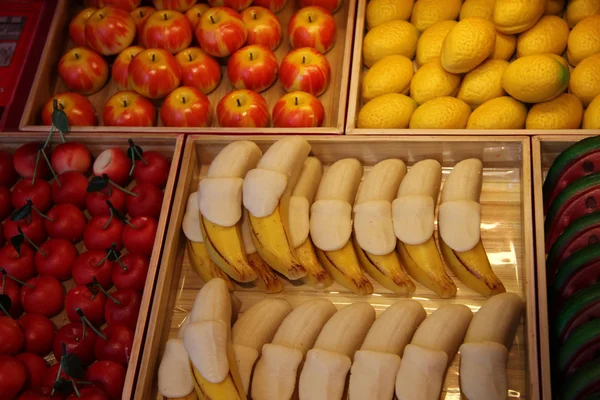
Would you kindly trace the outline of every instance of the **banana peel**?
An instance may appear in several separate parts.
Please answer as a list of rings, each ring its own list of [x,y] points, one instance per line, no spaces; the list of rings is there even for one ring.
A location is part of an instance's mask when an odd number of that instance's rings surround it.
[[[258,253],[254,253],[247,256],[248,262],[258,275],[258,278],[253,283],[264,292],[268,294],[280,293],[283,289],[283,284],[279,278],[263,260]]]
[[[306,269],[307,273],[305,277],[301,278],[301,281],[311,287],[318,290],[322,290],[332,285],[333,283],[333,278],[323,267],[319,262],[314,246],[308,237],[303,243],[303,244],[296,248],[296,252],[297,258],[301,265]]]
[[[205,283],[214,278],[220,278],[225,281],[230,291],[235,291],[235,285],[231,280],[228,275],[223,272],[211,259],[204,243],[202,242],[193,242],[188,240],[187,244],[188,256],[190,263],[201,279]]]
[[[322,265],[333,278],[337,282],[352,292],[362,296],[372,294],[373,292],[373,287],[369,279],[365,276],[363,272],[352,242],[348,241],[344,247],[338,250],[325,252],[319,249],[316,249],[317,256]]]

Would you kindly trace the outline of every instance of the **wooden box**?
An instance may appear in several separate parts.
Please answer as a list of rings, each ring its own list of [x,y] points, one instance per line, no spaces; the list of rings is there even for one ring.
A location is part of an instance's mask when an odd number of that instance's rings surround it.
[[[72,127],[73,132],[128,132],[209,133],[216,134],[237,133],[286,134],[292,133],[313,134],[343,134],[346,112],[356,5],[357,0],[344,0],[342,6],[334,15],[337,27],[336,45],[326,55],[331,67],[331,82],[326,92],[319,97],[325,109],[325,120],[322,128],[225,128],[219,128],[216,116],[216,107],[221,98],[233,89],[227,77],[226,62],[221,66],[222,80],[218,87],[208,95],[212,108],[213,124],[211,128],[171,128],[162,126],[158,114],[158,127],[147,128],[143,127],[112,127],[102,126],[102,111],[107,99],[118,91],[110,77],[108,83],[98,92],[89,97],[98,117],[98,126]],[[48,131],[50,127],[41,125],[41,111],[46,102],[54,95],[68,90],[58,74],[58,62],[64,53],[75,46],[68,36],[68,26],[73,17],[82,9],[80,0],[60,0],[55,12],[54,17],[32,88],[20,124],[20,129],[27,131]],[[277,15],[282,25],[282,42],[275,52],[278,62],[292,49],[287,38],[287,28],[289,20],[298,8],[295,0],[288,0],[287,4]],[[269,114],[278,99],[286,93],[277,80],[269,89],[261,93],[267,101]],[[192,42],[192,46],[198,46],[195,37]],[[162,100],[155,101],[158,110]]]
[[[456,162],[469,157],[478,157],[484,161],[482,237],[492,264],[508,290],[521,294],[528,304],[509,359],[509,378],[512,397],[539,399],[535,292],[533,256],[533,235],[531,209],[530,156],[529,139],[524,137],[467,138],[455,137],[410,137],[380,138],[323,136],[319,137],[307,137],[312,146],[312,153],[324,163],[325,167],[342,158],[357,157],[367,169],[381,160],[398,156],[410,165],[424,158],[434,158],[441,162],[446,175]],[[190,265],[186,249],[186,239],[181,227],[189,194],[196,190],[199,179],[217,154],[232,139],[215,136],[191,136],[186,143],[178,189],[175,195],[173,211],[155,291],[154,304],[148,327],[135,395],[135,399],[157,399],[156,374],[165,344],[169,337],[176,337],[178,328],[186,316],[202,283]],[[284,281],[284,292],[272,296],[284,297],[294,306],[305,300],[316,297],[326,297],[339,306],[358,301],[367,301],[380,313],[398,298],[373,280],[375,290],[372,296],[358,297],[336,283],[320,292],[305,286]],[[412,297],[422,302],[429,313],[445,303],[464,303],[476,311],[485,299],[454,279],[458,287],[458,297],[447,300],[439,298],[419,284]],[[459,399],[458,363],[455,359],[448,373],[444,388],[445,399]],[[238,287],[234,293],[242,302],[242,312],[267,295],[255,289]],[[246,136],[238,139],[254,140],[264,151],[277,137]]]
[[[170,135],[140,134],[135,137],[135,143],[147,151],[157,151],[168,157],[171,161],[171,165],[167,183],[165,187],[161,214],[158,223],[157,233],[144,289],[136,331],[127,372],[123,394],[123,399],[129,399],[132,393],[142,350],[143,337],[151,307],[153,291],[164,241],[169,221],[169,214],[175,190],[175,185],[183,148],[184,135]],[[123,134],[117,135],[106,134],[93,136],[84,134],[68,134],[66,140],[85,144],[89,149],[94,157],[98,155],[104,150],[110,148],[120,148],[126,151],[129,146],[126,138]],[[28,135],[14,132],[5,134],[0,136],[0,149],[6,150],[12,153],[23,144],[30,142],[46,140],[46,135],[35,133]],[[58,329],[69,322],[64,311],[52,319]],[[67,290],[76,285],[70,280],[63,283]],[[76,247],[80,254],[86,248],[81,241]],[[54,355],[50,355],[46,358],[49,362],[54,363]],[[54,144],[59,140],[57,134],[54,138]]]

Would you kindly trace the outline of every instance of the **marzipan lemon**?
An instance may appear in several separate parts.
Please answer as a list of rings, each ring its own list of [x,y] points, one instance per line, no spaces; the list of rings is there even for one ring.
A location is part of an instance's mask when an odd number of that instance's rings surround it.
[[[566,0],[548,0],[546,6],[545,12],[544,15],[555,15],[559,16],[562,15],[564,8],[565,8]]]
[[[490,56],[490,58],[495,59],[501,59],[507,61],[511,59],[514,53],[516,48],[517,38],[515,35],[508,35],[497,32],[496,35],[496,41],[494,50]]]
[[[484,103],[472,112],[467,123],[467,129],[523,129],[525,126],[525,122],[527,114],[527,109],[525,105],[509,96],[505,96],[492,99]]]
[[[457,97],[467,103],[471,108],[475,108],[489,100],[498,97],[504,96],[505,93],[502,82],[505,70],[509,67],[509,62],[502,60],[497,60],[491,59],[486,61],[476,68],[465,75],[458,92]]]
[[[600,52],[583,60],[571,73],[571,77],[569,87],[570,92],[579,98],[586,108],[594,98],[600,95]]]
[[[427,28],[420,36],[417,44],[416,57],[416,63],[420,66],[441,56],[441,50],[444,39],[450,31],[457,23],[455,20],[444,20],[436,23]]]
[[[600,15],[595,15],[586,18],[577,24],[572,30],[569,36],[568,41],[567,55],[569,63],[574,66],[576,66],[584,59],[595,54],[600,53]]]
[[[410,95],[419,105],[424,103],[429,100],[439,97],[450,96],[454,96],[457,92],[461,82],[461,76],[452,74],[443,69],[439,59],[435,59],[419,68],[415,73],[410,84]]]
[[[570,30],[566,22],[562,18],[555,16],[545,16],[540,19],[536,25],[520,35],[517,41],[517,57],[521,57],[530,55],[551,53],[559,55],[563,54],[566,48]]]
[[[430,26],[437,22],[445,20],[455,20],[459,15],[460,9],[462,4],[462,0],[418,0],[414,5],[411,17],[411,23],[413,23],[419,31],[423,31]]]
[[[417,106],[413,99],[405,95],[394,93],[380,96],[370,101],[363,106],[359,113],[357,121],[357,127],[361,129],[403,129],[408,127],[411,117]]]
[[[592,101],[584,113],[582,129],[600,129],[600,94]]]
[[[569,0],[564,16],[564,17],[571,29],[578,23],[582,20],[592,15],[600,14],[600,0]]]
[[[551,54],[544,55],[536,55],[519,58],[512,62],[506,70],[503,79],[503,85],[506,92],[517,100],[527,103],[537,103],[551,100],[564,92],[568,86],[569,82],[569,70],[562,59],[558,56]]]
[[[565,93],[552,100],[534,105],[529,111],[526,121],[526,129],[578,129],[581,124],[583,113],[583,107],[580,100],[576,97],[570,94]]]
[[[442,45],[441,58],[442,65],[448,72],[455,73],[465,73],[475,68],[491,55],[495,47],[496,33],[495,27],[491,21],[479,17],[465,18],[457,23],[447,35]]]
[[[463,4],[460,11],[459,19],[461,20],[466,18],[475,17],[480,17],[485,19],[492,20],[493,13],[496,0],[466,0]]]
[[[546,0],[496,0],[493,17],[493,21],[498,31],[507,34],[515,34],[523,32],[535,25],[544,13],[546,6]]]
[[[383,58],[390,55],[403,55],[413,60],[416,49],[419,33],[415,27],[410,22],[399,20],[384,23],[370,30],[365,36],[363,44],[363,62],[367,67],[371,67],[374,63]]]
[[[407,94],[409,89],[410,83],[413,76],[414,69],[412,61],[405,56],[397,55],[385,57],[374,64],[364,75],[362,85],[362,97],[365,102],[387,93],[400,93]]]
[[[410,129],[465,129],[471,111],[469,106],[462,101],[453,97],[442,97],[430,100],[419,106],[414,112],[410,121]]]
[[[366,17],[368,28],[371,29],[386,22],[397,20],[408,20],[411,14],[414,2],[414,0],[405,0],[401,1],[393,0],[372,0],[368,2],[366,12]]]

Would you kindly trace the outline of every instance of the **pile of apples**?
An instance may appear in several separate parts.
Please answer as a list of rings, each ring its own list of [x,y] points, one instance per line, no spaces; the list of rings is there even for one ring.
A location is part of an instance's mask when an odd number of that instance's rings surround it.
[[[223,127],[266,127],[272,125],[276,127],[317,127],[323,124],[325,111],[318,97],[326,91],[330,82],[331,68],[324,54],[334,46],[336,38],[336,23],[332,14],[341,6],[341,0],[298,0],[300,8],[290,20],[287,35],[292,50],[279,63],[273,52],[282,42],[282,26],[276,15],[285,5],[287,0],[209,0],[209,4],[195,4],[197,0],[153,0],[154,6],[140,6],[142,0],[94,0],[95,5],[79,12],[69,25],[69,34],[76,46],[63,55],[58,66],[58,73],[71,92],[58,94],[49,100],[42,111],[43,124],[51,125],[54,100],[67,115],[71,126],[96,125],[95,109],[87,97],[104,88],[110,78],[119,91],[108,98],[102,112],[102,123],[107,126],[157,126],[157,107],[162,125],[170,127],[204,127],[213,125],[213,108],[207,96],[220,84],[223,69],[234,89],[221,98],[216,107],[217,123]],[[264,97],[259,94],[273,85],[279,76],[280,84],[287,94],[280,98],[270,112]]]
[[[94,159],[85,144],[69,141],[58,144],[51,150],[47,143],[27,143],[11,153],[0,148],[0,222],[0,279],[0,399],[38,400],[55,399],[117,400],[121,398],[156,232],[171,160],[158,152],[144,151],[132,142],[127,153],[118,147],[105,150]],[[57,360],[51,368],[46,360]],[[68,319],[67,325],[56,327]]]

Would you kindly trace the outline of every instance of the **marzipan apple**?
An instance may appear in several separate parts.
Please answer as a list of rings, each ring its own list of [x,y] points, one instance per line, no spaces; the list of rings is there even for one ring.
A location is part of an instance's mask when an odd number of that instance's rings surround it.
[[[245,25],[248,31],[247,44],[258,44],[266,46],[274,51],[280,45],[282,34],[282,27],[276,15],[267,8],[253,6],[244,10],[241,15]]]
[[[197,0],[153,0],[154,6],[159,10],[175,10],[180,12],[184,12],[188,10],[195,4],[196,4]]]
[[[135,23],[129,13],[119,8],[113,7],[104,7],[93,13],[86,22],[85,27],[85,36],[87,45],[92,49],[103,55],[112,55],[117,54],[131,45],[135,37],[136,31]]]
[[[153,13],[157,10],[153,7],[149,6],[143,6],[137,8],[130,13],[130,15],[133,19],[135,23],[136,27],[137,37],[137,43],[145,46],[141,40],[143,28],[146,21],[152,13]]]
[[[69,35],[74,42],[78,46],[86,46],[85,33],[85,23],[89,18],[97,9],[93,7],[88,7],[79,12],[73,19],[69,25]]]
[[[204,12],[200,17],[195,34],[202,50],[211,55],[217,57],[225,57],[230,55],[243,46],[247,38],[247,30],[241,17],[235,10],[227,7],[213,7]]]
[[[130,88],[142,96],[153,99],[161,98],[165,96],[180,85],[181,77],[181,70],[173,55],[162,49],[146,49],[137,54],[130,63],[128,71]]]
[[[237,51],[229,58],[227,72],[231,84],[237,89],[247,89],[259,92],[263,91],[270,87],[277,78],[278,63],[276,58],[272,51],[267,47],[260,45],[252,45],[244,47]]]
[[[202,92],[193,87],[185,86],[176,89],[167,96],[164,101],[160,111],[161,120],[164,125],[170,127],[203,127],[210,126],[211,122],[211,109],[209,100]]]
[[[52,114],[54,110],[54,100],[57,100],[57,106],[65,112],[70,126],[92,126],[96,125],[96,120],[94,108],[88,99],[80,94],[69,92],[58,94],[49,99],[45,105],[42,112],[42,120],[44,125],[52,125]]]
[[[214,90],[218,85],[221,79],[221,69],[216,60],[204,52],[198,47],[191,47],[184,50],[176,55],[176,60],[181,69],[183,85],[195,87],[203,93],[208,94]]]
[[[253,3],[254,6],[258,6],[263,7],[268,9],[274,13],[278,13],[287,4],[287,0],[254,0]]]
[[[305,127],[319,127],[323,125],[325,111],[320,100],[310,93],[298,91],[289,93],[285,95],[277,101],[273,109],[272,114],[273,125],[276,127],[286,128]]]
[[[223,97],[217,106],[217,116],[220,126],[225,127],[256,128],[269,126],[269,114],[266,101],[261,95],[253,91],[242,89],[244,90],[236,90],[229,93]]]
[[[240,12],[251,5],[253,0],[208,0],[208,3],[213,7],[228,7]]]
[[[162,10],[152,13],[145,23],[142,32],[142,42],[149,48],[160,48],[166,50],[172,54],[174,54],[190,46],[193,37],[190,24],[186,17],[181,13],[173,10]]]
[[[120,8],[128,12],[130,12],[139,6],[142,0],[101,0],[100,2],[102,7],[108,6],[112,6]]]
[[[153,104],[147,99],[132,91],[125,91],[117,93],[108,99],[103,112],[103,123],[107,126],[145,126],[147,127],[156,125],[156,110]]]
[[[304,91],[312,94],[318,96],[325,92],[329,84],[331,71],[330,66],[325,56],[313,48],[306,47],[294,50],[286,55],[280,64],[279,79],[283,88],[286,92],[299,91]]]
[[[332,13],[335,13],[339,9],[342,4],[343,0],[298,0],[299,7],[303,8],[310,6],[318,6],[322,7],[326,9]]]
[[[116,58],[113,63],[111,73],[112,79],[119,90],[126,90],[129,88],[128,77],[128,68],[131,61],[138,53],[144,50],[144,48],[140,46],[131,46],[122,51]]]
[[[77,47],[70,50],[61,57],[58,66],[58,71],[61,78],[70,90],[79,93],[88,95],[99,91],[104,85],[108,78],[108,65],[104,58],[88,48],[82,47]]]
[[[311,47],[316,49],[323,54],[327,52],[335,45],[336,31],[336,25],[335,20],[330,12],[321,7],[315,6],[310,6],[301,9],[291,17],[288,27],[288,36],[290,44],[294,48]]]
[[[198,24],[200,17],[204,12],[210,8],[209,4],[201,3],[196,3],[193,7],[186,11],[185,15],[189,22],[193,30],[195,30]]]

